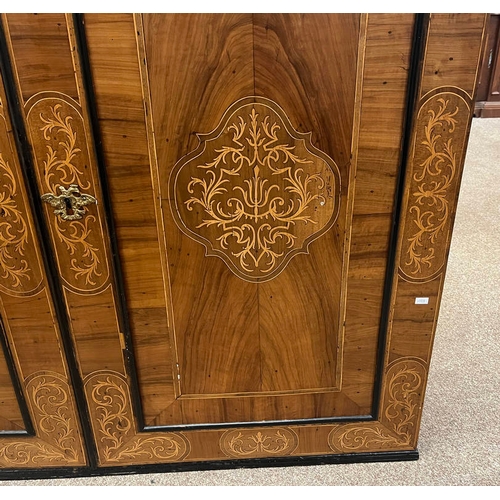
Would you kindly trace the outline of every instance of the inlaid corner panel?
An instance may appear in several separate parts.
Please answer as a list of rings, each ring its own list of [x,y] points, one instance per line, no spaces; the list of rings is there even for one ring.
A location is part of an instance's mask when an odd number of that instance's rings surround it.
[[[84,464],[78,417],[85,420],[88,450],[97,466],[111,466],[415,451],[430,358],[467,141],[485,20],[484,15],[336,14],[84,14],[7,14],[1,18],[12,72],[10,86],[30,148],[22,157],[38,199],[29,203],[8,122],[0,158],[3,192],[0,258],[2,314],[6,340],[0,366],[2,388],[0,427],[22,433],[32,424],[39,439],[77,465]],[[31,301],[23,321],[42,324],[30,313],[43,302],[52,311],[52,292],[61,303],[79,382],[80,416],[76,411],[55,315],[44,360],[14,336],[21,301]],[[33,223],[39,220],[55,268],[50,270],[59,287],[49,290]],[[15,439],[0,437],[0,458],[28,455]],[[66,431],[50,431],[55,414]],[[445,46],[459,47],[445,57]]]

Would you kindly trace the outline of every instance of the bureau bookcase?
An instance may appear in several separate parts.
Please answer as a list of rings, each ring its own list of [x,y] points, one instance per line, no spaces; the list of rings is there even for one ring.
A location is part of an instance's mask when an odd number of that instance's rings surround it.
[[[0,355],[0,477],[40,477],[284,464],[416,459],[418,434],[432,347],[474,101],[486,16],[477,14],[83,14],[3,14],[1,20],[0,155],[0,308],[2,348]]]

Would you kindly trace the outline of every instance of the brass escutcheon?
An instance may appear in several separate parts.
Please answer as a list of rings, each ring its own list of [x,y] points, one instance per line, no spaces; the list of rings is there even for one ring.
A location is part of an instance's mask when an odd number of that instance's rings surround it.
[[[49,203],[53,207],[57,209],[54,212],[55,215],[59,215],[63,220],[75,220],[82,219],[85,214],[84,206],[91,204],[97,204],[97,200],[92,195],[80,193],[78,185],[73,184],[67,189],[62,186],[58,186],[61,194],[57,196],[51,193],[47,193],[41,196],[42,201]]]

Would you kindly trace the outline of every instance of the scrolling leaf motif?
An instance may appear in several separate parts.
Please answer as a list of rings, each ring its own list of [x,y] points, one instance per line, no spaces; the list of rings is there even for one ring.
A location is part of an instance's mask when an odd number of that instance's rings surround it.
[[[93,215],[89,215],[82,221],[71,221],[66,227],[58,217],[54,217],[54,225],[58,237],[61,242],[65,244],[71,256],[78,255],[70,260],[70,268],[74,273],[75,280],[84,277],[86,285],[96,285],[95,278],[99,277],[103,274],[98,270],[100,262],[98,255],[99,250],[87,240],[91,231],[89,224],[93,223],[97,220]],[[84,264],[80,266],[83,258]]]
[[[0,464],[8,467],[52,464],[59,465],[82,464],[81,450],[77,444],[76,431],[75,432],[76,419],[70,406],[67,385],[58,375],[43,374],[33,376],[26,385],[26,393],[32,408],[37,437],[22,441],[9,439],[3,440],[0,446]]]
[[[293,255],[299,252],[305,253],[309,242],[323,234],[333,223],[337,209],[340,184],[338,170],[332,159],[305,143],[311,136],[295,132],[283,111],[270,100],[266,104],[253,102],[240,106],[233,112],[226,112],[227,120],[210,134],[200,136],[200,154],[176,167],[178,173],[170,178],[177,207],[173,217],[180,217],[180,227],[188,229],[190,235],[202,243],[208,242],[212,250],[244,279],[259,281],[272,278],[280,272]],[[179,176],[182,170],[189,172]]]
[[[51,462],[66,464],[67,462],[64,455],[56,448],[42,441],[38,440],[32,443],[16,441],[0,445],[0,466],[4,465],[8,467],[17,466],[34,465],[38,464],[42,465],[46,465]]]
[[[16,200],[17,194],[17,185],[16,180],[9,164],[0,153],[0,177],[1,181],[0,204],[0,267],[2,272],[1,278],[10,282],[10,287],[17,288],[26,280],[30,280],[30,273],[28,263],[24,258],[18,261],[17,256],[25,257],[25,249],[28,239],[28,228],[21,212],[18,207]]]
[[[108,462],[122,462],[126,459],[139,460],[142,458],[152,460],[163,460],[168,461],[177,459],[185,453],[186,447],[183,441],[179,440],[178,436],[165,436],[141,438],[135,437],[114,455],[108,458]]]
[[[90,182],[83,184],[81,177],[84,175],[83,171],[77,168],[74,162],[76,155],[81,152],[80,148],[76,147],[77,137],[76,132],[73,130],[72,123],[73,118],[69,115],[64,118],[61,114],[62,104],[57,104],[50,107],[51,115],[46,118],[40,112],[40,119],[45,125],[41,127],[45,141],[51,141],[50,135],[54,130],[57,136],[62,136],[63,139],[58,142],[58,149],[56,150],[48,143],[46,158],[44,162],[44,177],[46,185],[54,191],[56,186],[55,182],[66,185],[73,184],[78,184],[82,190],[90,189]]]
[[[168,461],[173,460],[179,460],[186,454],[187,448],[186,442],[177,434],[172,433],[159,435],[146,434],[142,435],[136,434],[133,428],[128,390],[126,386],[121,380],[115,381],[111,375],[102,380],[98,380],[94,383],[91,394],[91,398],[95,405],[95,416],[100,440],[103,445],[102,451],[104,463],[124,463],[128,461],[135,462],[162,460]]]
[[[290,429],[280,428],[276,429],[267,429],[256,431],[227,431],[221,438],[221,449],[230,456],[239,457],[261,456],[272,455],[279,456],[288,455],[297,447],[297,437]]]
[[[31,393],[31,400],[37,414],[38,426],[39,431],[49,437],[64,456],[71,461],[75,461],[79,458],[75,446],[74,423],[72,420],[69,406],[67,389],[65,389],[57,378],[48,376],[40,376],[31,381],[27,388]]]
[[[365,425],[351,424],[338,427],[331,432],[329,439],[332,448],[345,452],[364,450],[393,449],[411,448],[416,430],[419,411],[422,399],[421,392],[424,386],[424,377],[425,369],[421,363],[414,360],[408,360],[402,362],[398,362],[388,371],[386,395],[382,404],[383,411],[380,422],[369,423]]]
[[[448,109],[449,100],[438,98],[439,108],[436,112],[433,108],[428,110],[428,121],[425,127],[425,136],[421,144],[427,152],[427,156],[421,165],[422,171],[414,174],[413,180],[419,183],[416,192],[412,193],[415,201],[408,211],[413,214],[417,230],[409,239],[408,245],[406,266],[411,267],[410,274],[415,276],[421,273],[423,264],[430,269],[435,258],[435,244],[439,234],[443,232],[450,215],[448,192],[456,175],[457,167],[457,155],[454,150],[452,138],[443,139],[443,134],[447,125],[446,135],[450,137],[454,133],[457,122],[456,116],[459,110],[458,106],[452,111]],[[425,245],[424,239],[428,240],[429,245]]]
[[[55,132],[58,141],[55,149],[50,143],[46,144],[47,151],[45,160],[43,162],[45,183],[49,191],[56,193],[59,187],[74,184],[85,190],[91,187],[90,181],[83,182],[84,174],[82,169],[78,168],[75,161],[81,149],[77,147],[77,135],[72,125],[72,115],[62,116],[62,104],[56,104],[50,107],[50,113],[47,117],[41,112],[39,116],[43,125],[40,129],[43,133],[44,139],[48,142],[52,141],[51,133]],[[67,248],[72,258],[70,262],[70,268],[73,272],[76,281],[83,279],[86,285],[95,285],[97,277],[103,276],[100,268],[99,249],[90,241],[91,229],[90,225],[96,222],[96,218],[92,215],[88,215],[84,221],[63,221],[58,216],[54,218],[54,228],[58,238]]]
[[[113,381],[110,376],[104,380],[96,383],[92,390],[92,399],[96,404],[96,418],[98,425],[99,434],[101,435],[101,441],[105,443],[104,452],[105,461],[109,461],[115,452],[120,449],[132,428],[131,420],[128,418],[127,399],[127,394],[124,386]]]

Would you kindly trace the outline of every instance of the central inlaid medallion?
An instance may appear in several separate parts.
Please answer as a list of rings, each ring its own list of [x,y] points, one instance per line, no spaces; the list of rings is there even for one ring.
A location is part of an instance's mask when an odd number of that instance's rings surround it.
[[[182,231],[206,247],[207,255],[220,257],[236,275],[245,280],[255,282],[267,281],[277,276],[295,255],[307,252],[308,245],[327,231],[334,223],[338,214],[340,202],[340,173],[335,161],[311,144],[310,133],[304,134],[295,130],[283,109],[271,100],[258,97],[249,97],[238,101],[228,108],[216,129],[207,134],[196,134],[201,142],[196,149],[177,162],[171,174],[169,187],[172,212],[176,222]]]

